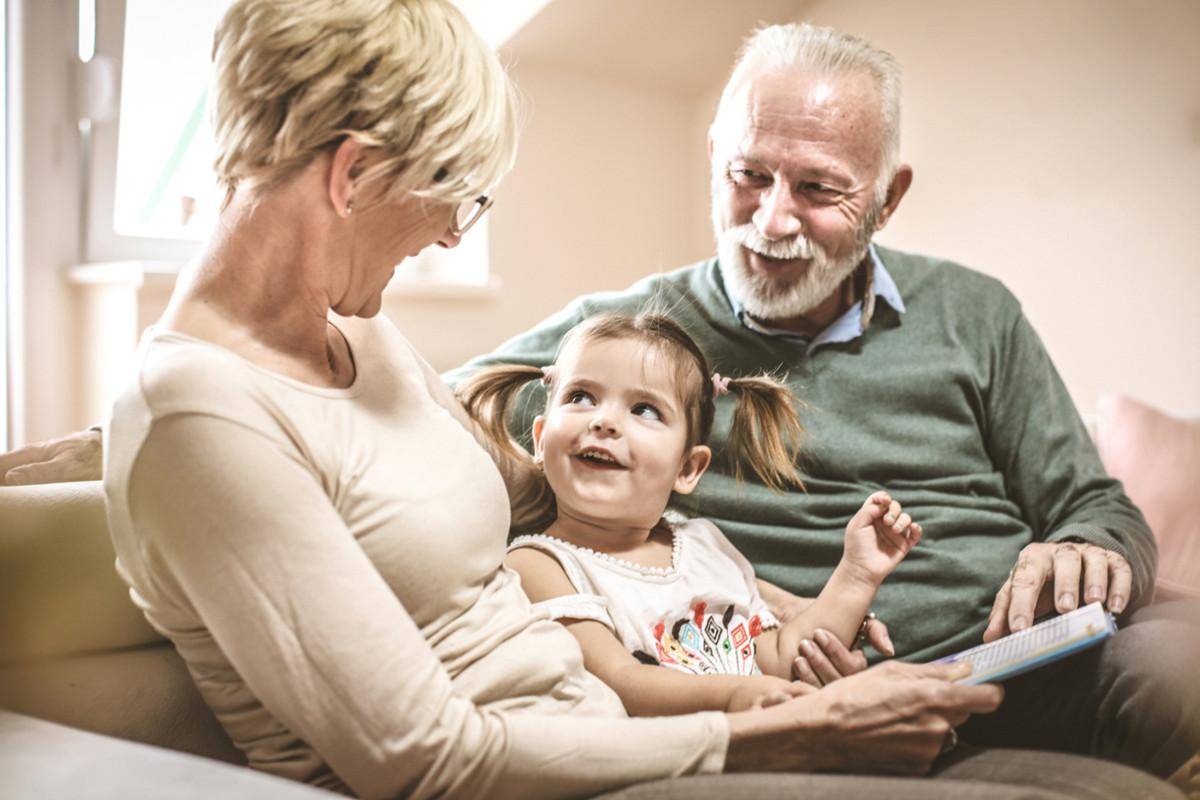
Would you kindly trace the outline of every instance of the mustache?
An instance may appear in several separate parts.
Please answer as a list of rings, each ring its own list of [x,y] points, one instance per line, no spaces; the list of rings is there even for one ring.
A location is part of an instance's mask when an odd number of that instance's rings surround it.
[[[737,244],[763,256],[774,259],[789,260],[800,259],[811,260],[815,254],[820,254],[820,248],[816,246],[802,234],[798,234],[788,239],[770,240],[763,237],[752,223],[728,228],[722,235]]]

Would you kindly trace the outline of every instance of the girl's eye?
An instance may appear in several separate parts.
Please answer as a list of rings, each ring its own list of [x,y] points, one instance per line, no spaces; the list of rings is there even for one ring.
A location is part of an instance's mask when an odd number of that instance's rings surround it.
[[[640,416],[647,419],[658,420],[662,419],[661,415],[655,407],[646,403],[638,403],[632,409],[632,413],[636,416]]]
[[[582,390],[575,390],[568,393],[565,399],[567,404],[580,405],[591,405],[594,401],[590,394]]]

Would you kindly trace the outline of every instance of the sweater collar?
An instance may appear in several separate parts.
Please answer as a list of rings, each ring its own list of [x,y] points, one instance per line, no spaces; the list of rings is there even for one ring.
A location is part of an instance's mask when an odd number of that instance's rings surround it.
[[[746,312],[739,299],[726,289],[725,293],[738,323],[747,329],[762,335],[781,338],[804,346],[809,354],[818,347],[825,344],[847,342],[862,336],[870,319],[876,301],[881,298],[899,313],[904,314],[906,309],[895,282],[883,263],[875,246],[871,244],[868,249],[871,273],[867,294],[868,313],[864,315],[862,298],[813,338],[795,332],[773,327],[755,319]]]

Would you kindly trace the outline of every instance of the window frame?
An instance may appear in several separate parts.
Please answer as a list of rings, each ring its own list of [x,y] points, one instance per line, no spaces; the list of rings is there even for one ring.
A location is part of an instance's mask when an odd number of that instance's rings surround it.
[[[117,234],[114,223],[117,163],[126,0],[96,0],[96,55],[110,59],[113,69],[115,107],[110,119],[92,124],[90,156],[82,188],[84,207],[81,217],[83,228],[81,261],[88,262],[144,261],[175,265],[179,268],[199,251],[202,242]],[[397,270],[397,278],[389,288],[388,296],[449,298],[459,296],[466,299],[492,295],[498,287],[498,280],[491,274],[489,236],[485,217],[461,246],[450,252],[426,252],[408,261]]]

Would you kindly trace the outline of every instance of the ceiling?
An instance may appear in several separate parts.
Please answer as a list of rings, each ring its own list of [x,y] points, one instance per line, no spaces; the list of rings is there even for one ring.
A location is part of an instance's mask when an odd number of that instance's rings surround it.
[[[511,35],[504,47],[519,69],[524,64],[555,67],[609,81],[676,93],[694,95],[710,91],[724,82],[740,42],[758,23],[796,20],[810,0],[554,0],[545,5],[528,23]]]

